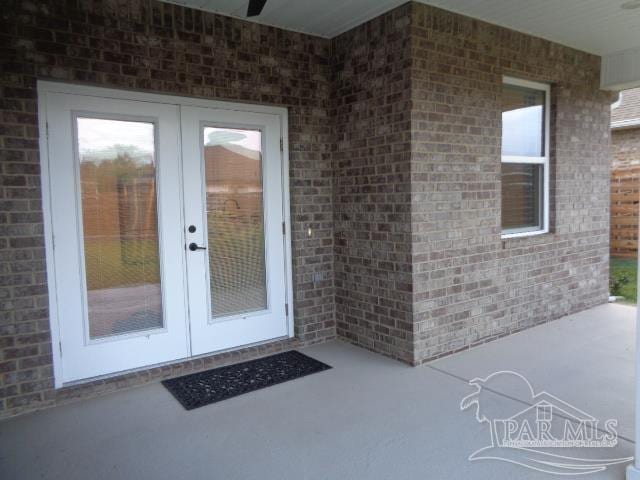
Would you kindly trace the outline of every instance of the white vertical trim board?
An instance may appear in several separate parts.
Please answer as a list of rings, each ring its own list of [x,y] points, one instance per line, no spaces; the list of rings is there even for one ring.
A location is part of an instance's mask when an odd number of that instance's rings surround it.
[[[41,88],[41,82],[38,82],[38,116],[40,136],[39,141],[39,151],[42,182],[41,182],[44,236],[45,243],[48,293],[49,311],[54,379],[54,388],[62,388],[61,341],[59,323],[56,275],[54,257],[55,243],[52,226],[50,188],[48,180],[50,174],[48,144],[48,132],[46,102],[47,91]]]

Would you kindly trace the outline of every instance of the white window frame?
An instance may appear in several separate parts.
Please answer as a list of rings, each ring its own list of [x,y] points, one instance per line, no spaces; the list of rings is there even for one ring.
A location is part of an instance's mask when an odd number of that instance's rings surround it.
[[[503,84],[523,87],[543,91],[545,95],[544,112],[544,149],[543,156],[538,157],[530,156],[501,155],[501,163],[524,164],[535,164],[543,166],[543,176],[542,209],[541,213],[542,217],[542,228],[534,227],[530,228],[512,229],[502,230],[501,235],[502,239],[522,237],[544,234],[549,232],[549,171],[550,103],[550,85],[546,84],[507,76],[503,76]]]

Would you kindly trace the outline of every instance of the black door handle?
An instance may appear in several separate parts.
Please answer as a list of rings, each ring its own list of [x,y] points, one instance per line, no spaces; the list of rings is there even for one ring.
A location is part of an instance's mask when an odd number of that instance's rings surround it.
[[[202,250],[206,250],[206,247],[201,246],[197,245],[195,242],[191,242],[188,247],[190,251]]]

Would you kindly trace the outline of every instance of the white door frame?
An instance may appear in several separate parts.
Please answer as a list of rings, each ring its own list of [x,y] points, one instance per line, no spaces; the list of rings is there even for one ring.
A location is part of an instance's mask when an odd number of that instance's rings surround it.
[[[131,100],[183,106],[204,107],[236,111],[266,113],[280,116],[282,143],[282,156],[283,216],[285,224],[285,264],[286,300],[290,307],[287,323],[288,337],[294,337],[294,328],[292,274],[290,203],[289,188],[288,113],[286,108],[272,106],[248,104],[169,95],[148,93],[37,80],[39,127],[40,131],[39,146],[42,186],[43,215],[49,307],[49,320],[51,336],[55,388],[63,387],[61,347],[62,343],[58,308],[57,287],[54,254],[50,175],[46,98],[48,93],[62,93],[123,100]],[[124,372],[117,372],[106,376],[117,376]],[[180,154],[179,162],[182,169],[182,159]],[[154,364],[142,368],[152,368]],[[80,382],[94,380],[90,378]]]

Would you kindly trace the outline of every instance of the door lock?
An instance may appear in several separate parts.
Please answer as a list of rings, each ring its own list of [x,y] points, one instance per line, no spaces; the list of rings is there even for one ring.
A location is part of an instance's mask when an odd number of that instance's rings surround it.
[[[206,247],[197,245],[195,242],[191,242],[188,247],[190,251],[202,250],[206,250]]]

